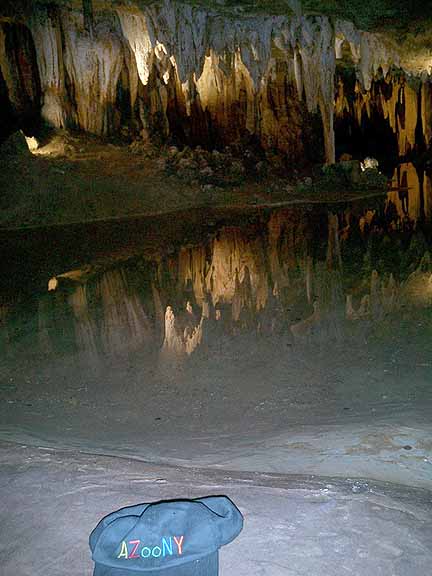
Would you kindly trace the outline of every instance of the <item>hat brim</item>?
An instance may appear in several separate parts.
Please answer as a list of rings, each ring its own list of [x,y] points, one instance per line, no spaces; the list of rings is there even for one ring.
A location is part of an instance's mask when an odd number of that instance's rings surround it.
[[[218,569],[219,565],[218,558],[218,550],[216,552],[197,560],[157,570],[141,570],[116,568],[102,564],[96,564],[94,570],[93,576],[182,576],[218,576]]]

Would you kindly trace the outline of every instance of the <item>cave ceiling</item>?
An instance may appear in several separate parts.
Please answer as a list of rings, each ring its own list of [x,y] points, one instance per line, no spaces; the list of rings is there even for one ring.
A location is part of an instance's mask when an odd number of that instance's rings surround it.
[[[425,144],[430,142],[432,39],[430,12],[417,0],[376,0],[372,3],[356,0],[261,0],[257,1],[201,0],[151,2],[145,0],[1,0],[0,17],[3,21],[0,51],[4,107],[2,123],[9,126],[5,133],[22,126],[31,134],[34,122],[41,120],[56,128],[73,127],[99,135],[113,134],[126,127],[133,134],[151,131],[190,140],[198,129],[198,141],[239,138],[233,127],[257,136],[264,147],[277,149],[294,158],[300,141],[306,142],[312,113],[320,112],[326,161],[333,162],[335,157],[334,118],[357,118],[360,126],[380,115],[396,138],[400,155],[414,149],[420,121]],[[355,73],[354,81],[343,77],[344,64]],[[335,84],[339,88],[335,103]]]

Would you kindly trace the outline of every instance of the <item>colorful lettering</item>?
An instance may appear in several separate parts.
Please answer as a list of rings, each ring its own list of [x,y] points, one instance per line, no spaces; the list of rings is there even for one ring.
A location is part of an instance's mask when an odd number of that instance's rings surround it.
[[[160,557],[162,553],[162,551],[161,547],[157,546],[154,546],[152,550],[152,556],[156,558]]]
[[[174,540],[179,555],[183,555],[183,549],[184,537],[183,535],[179,537],[176,536],[167,538],[163,537],[161,542],[161,546],[151,546],[153,547],[143,546],[140,551],[141,540],[122,541],[120,551],[117,557],[119,559],[135,559],[140,558],[147,559],[151,557],[158,558],[168,556],[166,555],[172,556],[174,552],[173,549],[173,540]],[[132,551],[128,551],[128,544]]]
[[[170,536],[169,541],[165,538],[162,539],[162,544],[163,556],[165,557],[168,552],[169,555],[173,555],[173,550],[172,539]]]
[[[117,557],[118,559],[123,558],[128,559],[128,551],[127,546],[125,541],[122,541],[121,548],[119,555]]]
[[[141,554],[142,558],[149,558],[151,554],[151,549],[148,547],[143,547],[141,551]]]
[[[130,544],[134,545],[132,552],[128,555],[130,559],[135,558],[139,558],[139,554],[136,553],[139,545],[140,544],[140,540],[136,540],[132,541],[129,541],[129,545]]]
[[[174,536],[174,540],[177,546],[179,555],[182,555],[182,547],[184,536],[182,535],[178,540],[176,536]]]

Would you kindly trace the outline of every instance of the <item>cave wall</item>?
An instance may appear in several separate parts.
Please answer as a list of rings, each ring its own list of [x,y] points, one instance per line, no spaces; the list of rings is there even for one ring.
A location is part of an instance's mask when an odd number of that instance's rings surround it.
[[[371,81],[370,88],[366,91],[358,81],[345,83],[339,76],[335,102],[335,129],[341,131],[341,140],[345,142],[345,152],[357,154],[356,143],[360,143],[361,150],[377,157],[396,156],[406,157],[430,149],[432,142],[432,85],[431,78],[427,75],[417,78],[410,77],[393,68],[385,73],[380,69]]]
[[[37,66],[35,49],[32,36],[29,30],[25,25],[6,19],[0,19],[0,138],[21,128],[30,135],[37,129],[38,120],[40,112],[41,90]]]
[[[404,78],[396,48],[380,35],[356,30],[352,24],[341,21],[333,22],[323,16],[304,16],[297,12],[288,16],[253,16],[232,18],[210,10],[166,1],[142,7],[137,3],[107,7],[104,2],[87,18],[80,9],[58,4],[36,5],[24,13],[25,24],[2,20],[0,39],[0,95],[6,120],[0,124],[2,133],[10,131],[9,118],[17,118],[25,124],[40,118],[52,127],[81,129],[98,135],[125,134],[147,137],[155,134],[178,141],[212,147],[221,146],[246,137],[255,139],[263,148],[279,150],[290,160],[305,160],[317,141],[323,140],[323,154],[327,162],[335,161],[334,121],[349,117],[348,125],[364,129],[364,119],[379,114],[396,138],[398,151],[403,154],[414,148],[419,125],[426,144],[432,138],[430,77],[419,79],[414,89]],[[347,86],[337,73],[337,63],[344,60],[348,46],[349,65],[356,82]],[[321,137],[310,130],[315,113],[320,116],[322,125]]]

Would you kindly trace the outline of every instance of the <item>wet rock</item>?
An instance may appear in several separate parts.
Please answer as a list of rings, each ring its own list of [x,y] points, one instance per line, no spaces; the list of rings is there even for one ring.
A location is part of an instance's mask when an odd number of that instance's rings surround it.
[[[363,162],[360,163],[361,169],[363,172],[367,170],[378,170],[379,166],[378,160],[374,158],[368,157],[366,157]]]
[[[211,154],[212,158],[216,163],[220,162],[223,158],[223,155],[217,150],[213,150]]]
[[[214,173],[213,169],[208,166],[206,166],[206,167],[200,170],[199,174],[202,179],[206,179],[211,178],[214,174]]]
[[[26,137],[26,142],[29,150],[32,152],[36,151],[39,148],[40,144],[37,138],[35,137]]]
[[[150,142],[151,139],[150,134],[147,128],[142,128],[142,129],[140,132],[141,140],[142,138],[143,142]]]
[[[368,483],[359,481],[355,481],[357,482],[354,482],[351,488],[352,492],[357,494],[358,493],[364,493],[369,492],[369,487]]]
[[[179,149],[175,146],[171,146],[170,148],[169,146],[168,153],[169,157],[173,159],[179,154]]]
[[[134,140],[129,146],[129,150],[132,154],[141,155],[151,155],[153,151],[151,144],[148,142],[140,140]]]
[[[339,166],[342,172],[346,177],[348,181],[354,184],[358,184],[360,181],[361,172],[360,168],[360,164],[358,161],[349,159],[343,160],[341,159]],[[344,156],[349,156],[348,154]]]
[[[29,156],[30,154],[29,148],[27,144],[26,139],[23,133],[20,131],[13,134],[0,144],[0,157],[6,156],[10,158],[14,157]]]
[[[204,184],[201,186],[201,190],[204,192],[208,192],[206,193],[213,192],[215,190],[214,186],[211,184]]]
[[[191,149],[187,146],[185,146],[182,150],[178,152],[177,156],[177,160],[180,161],[181,159],[190,158],[191,158],[193,154]]]
[[[259,161],[255,166],[255,170],[258,175],[265,175],[267,171],[267,166],[265,162],[263,161]]]
[[[195,171],[199,168],[198,167],[197,163],[191,158],[182,157],[179,161],[177,165],[179,171],[184,171],[188,170],[191,171]]]
[[[231,164],[231,165],[229,170],[231,174],[236,175],[243,175],[245,172],[245,168],[243,164],[240,160],[234,160]]]
[[[167,161],[165,158],[161,157],[156,161],[156,165],[159,170],[165,170],[167,165]]]

